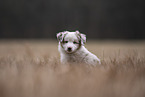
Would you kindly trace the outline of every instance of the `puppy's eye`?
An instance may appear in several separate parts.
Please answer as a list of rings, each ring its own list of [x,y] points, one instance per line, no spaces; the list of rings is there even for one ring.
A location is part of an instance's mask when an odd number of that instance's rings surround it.
[[[63,43],[68,43],[68,41],[64,41]]]
[[[77,44],[79,43],[75,41],[72,43]]]

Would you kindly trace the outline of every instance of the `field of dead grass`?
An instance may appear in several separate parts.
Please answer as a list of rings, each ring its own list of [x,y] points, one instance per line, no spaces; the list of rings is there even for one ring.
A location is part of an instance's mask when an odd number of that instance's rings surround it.
[[[89,67],[85,65],[81,64],[69,64],[61,65],[59,61],[59,54],[57,50],[57,42],[48,40],[32,40],[27,41],[19,40],[7,41],[1,40],[0,43],[0,97],[145,97],[145,46],[144,41],[140,42],[133,41],[129,42],[100,41],[101,42],[91,41],[86,44],[88,50],[95,54],[101,59],[102,63],[100,66],[93,67]]]

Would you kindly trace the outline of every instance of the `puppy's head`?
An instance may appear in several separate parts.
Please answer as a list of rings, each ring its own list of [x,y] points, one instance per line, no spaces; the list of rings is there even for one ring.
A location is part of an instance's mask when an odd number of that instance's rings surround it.
[[[67,53],[73,53],[79,49],[80,47],[86,43],[86,35],[84,34],[82,34],[78,31],[73,32],[65,31],[63,32],[61,32],[57,34],[57,38],[60,43],[62,47],[65,51]]]

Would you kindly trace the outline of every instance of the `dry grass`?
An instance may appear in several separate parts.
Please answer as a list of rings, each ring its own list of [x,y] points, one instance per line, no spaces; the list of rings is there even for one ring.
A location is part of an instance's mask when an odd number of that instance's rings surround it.
[[[94,67],[89,67],[82,64],[73,64],[61,65],[59,61],[59,54],[57,50],[57,42],[53,41],[49,42],[50,41],[19,41],[21,42],[15,41],[0,41],[0,97],[145,97],[145,47],[144,42],[130,42],[126,43],[118,42],[88,42],[86,46],[91,51],[97,55],[102,61],[102,65]]]

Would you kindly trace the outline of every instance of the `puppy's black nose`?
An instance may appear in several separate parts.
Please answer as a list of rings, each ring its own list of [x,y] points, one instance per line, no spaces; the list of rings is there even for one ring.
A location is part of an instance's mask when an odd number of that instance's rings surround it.
[[[70,52],[72,51],[72,48],[70,47],[69,46],[67,50]]]

